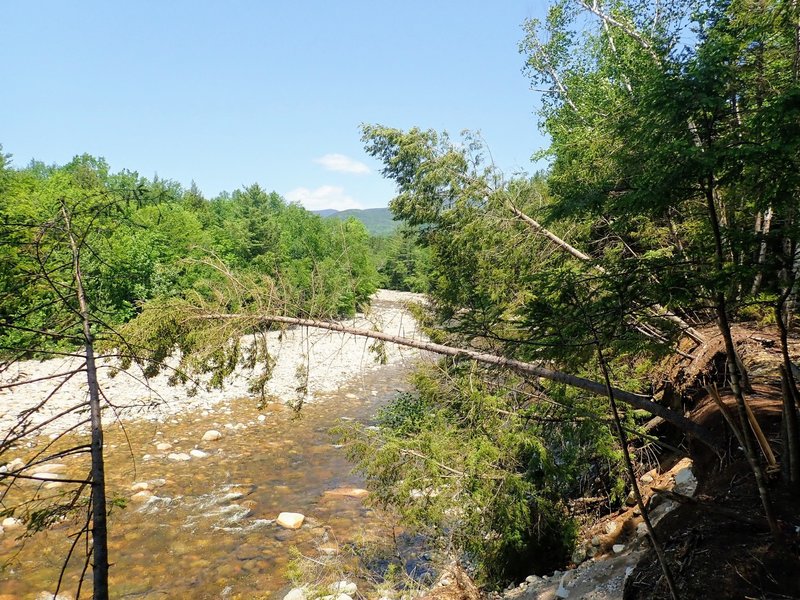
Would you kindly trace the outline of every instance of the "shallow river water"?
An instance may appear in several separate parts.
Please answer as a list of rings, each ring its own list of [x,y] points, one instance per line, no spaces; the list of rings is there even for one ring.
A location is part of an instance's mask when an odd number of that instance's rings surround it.
[[[217,405],[211,412],[173,415],[164,423],[138,422],[107,426],[106,440],[108,496],[128,499],[125,508],[113,508],[109,520],[111,598],[281,598],[289,587],[285,572],[294,547],[305,556],[318,557],[338,552],[352,542],[392,538],[392,519],[366,506],[358,491],[352,493],[345,489],[364,487],[328,432],[332,426],[351,421],[368,422],[379,407],[404,386],[409,366],[393,365],[368,372],[333,393],[304,406],[299,416],[283,405],[273,404],[260,411],[252,398]],[[70,521],[22,541],[12,529],[0,536],[0,600],[36,598],[43,590],[53,591],[76,524]],[[74,595],[83,559],[82,546],[68,568],[61,590]],[[286,530],[273,522],[281,511],[304,513],[306,520],[299,530]],[[85,475],[87,462],[84,458],[63,460],[68,478]],[[208,456],[175,461],[174,454],[186,454],[198,449]],[[202,441],[204,433],[212,428],[223,433],[217,441]],[[138,484],[150,490],[134,498]],[[157,450],[156,444],[171,444],[171,449]],[[91,592],[88,582],[80,595],[84,597]],[[26,489],[31,491],[41,484],[29,483]],[[63,492],[67,485],[46,492]]]

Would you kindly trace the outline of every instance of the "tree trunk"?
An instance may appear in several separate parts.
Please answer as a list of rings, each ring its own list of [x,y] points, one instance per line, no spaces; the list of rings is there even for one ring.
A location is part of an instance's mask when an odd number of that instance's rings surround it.
[[[261,323],[280,323],[335,331],[384,341],[441,355],[467,359],[503,368],[507,368],[522,374],[541,378],[571,386],[601,396],[606,396],[606,388],[604,384],[573,375],[526,362],[486,353],[391,335],[383,332],[352,327],[335,322],[275,315],[260,315],[253,317],[223,313],[201,313],[195,317],[207,320],[254,320]],[[658,404],[645,396],[614,388],[615,398],[638,409],[642,409],[667,421],[683,432],[709,447],[715,452],[719,450],[710,433],[706,429],[675,411]]]
[[[65,228],[71,244],[76,293],[84,338],[91,427],[91,515],[93,594],[93,600],[109,600],[108,579],[107,513],[104,468],[103,435],[99,388],[91,328],[90,314],[84,288],[80,260],[80,248],[73,234],[67,209],[62,204],[62,212],[65,222]]]

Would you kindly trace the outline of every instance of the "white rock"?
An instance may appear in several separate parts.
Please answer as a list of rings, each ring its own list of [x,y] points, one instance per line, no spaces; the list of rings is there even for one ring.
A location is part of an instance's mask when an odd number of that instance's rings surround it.
[[[357,593],[357,586],[355,583],[345,580],[341,580],[329,586],[330,591],[335,594],[339,594],[354,595]]]
[[[189,454],[183,453],[172,453],[167,456],[168,460],[179,461],[188,461],[192,458]]]
[[[294,588],[287,593],[282,600],[306,600],[306,592],[304,588]]]
[[[302,525],[305,518],[304,514],[289,512],[281,512],[276,519],[276,523],[282,527],[289,529],[299,529]]]
[[[258,416],[258,421],[260,422],[264,422],[266,420],[266,416],[262,414]]]
[[[156,445],[156,449],[159,451],[166,451],[172,449],[172,444],[171,444],[167,442],[161,442],[157,444]]]
[[[152,455],[148,454],[144,454],[142,458],[143,461],[147,461],[152,459]]]
[[[616,521],[610,521],[606,523],[605,528],[606,533],[610,535],[617,531],[618,527],[618,525]]]
[[[674,477],[676,485],[681,485],[687,483],[691,481],[695,478],[692,469],[689,467],[685,467],[676,473]]]
[[[649,484],[653,482],[654,480],[653,476],[648,473],[646,473],[641,477],[641,481],[642,483]]]
[[[41,591],[35,598],[35,600],[72,600],[72,596],[67,594],[59,594],[55,595],[51,592],[45,591]]]
[[[15,458],[7,464],[9,471],[13,471],[18,470],[24,468],[26,463],[20,458]]]
[[[65,473],[67,470],[67,465],[60,463],[52,463],[48,464],[43,464],[37,465],[31,469],[32,474],[45,473]]]
[[[202,437],[202,441],[215,441],[220,439],[223,435],[217,430],[207,430]]]
[[[612,546],[612,551],[616,554],[618,554],[622,552],[625,548],[626,547],[622,544],[616,544]]]
[[[37,472],[31,475],[33,479],[49,481],[56,480],[64,478],[64,474],[47,472],[41,471],[43,472]]]
[[[3,527],[0,527],[0,534],[1,536],[4,532],[4,531]]]
[[[209,454],[198,449],[192,449],[189,454],[193,457],[196,458],[205,458],[209,456]]]
[[[145,502],[149,500],[153,495],[151,491],[147,490],[143,490],[134,494],[131,498],[132,501],[137,502]]]
[[[147,482],[137,482],[132,484],[131,489],[131,490],[135,492],[138,491],[146,490],[150,489],[150,484]]]
[[[52,489],[56,488],[61,487],[65,484],[64,483],[59,481],[50,481],[46,483],[45,483],[43,487],[45,489]]]
[[[10,530],[22,527],[23,525],[22,521],[13,517],[8,517],[3,520],[1,524],[4,529]]]

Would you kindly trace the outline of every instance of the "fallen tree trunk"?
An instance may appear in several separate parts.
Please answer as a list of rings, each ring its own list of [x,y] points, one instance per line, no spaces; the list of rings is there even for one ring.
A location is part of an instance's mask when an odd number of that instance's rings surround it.
[[[249,315],[202,313],[197,318],[208,320],[228,320],[255,321],[259,323],[278,323],[329,330],[379,340],[455,358],[473,360],[481,363],[509,369],[520,373],[575,387],[599,396],[604,396],[608,393],[604,384],[570,374],[531,363],[487,353],[393,335],[378,331],[358,328],[337,322],[276,315]],[[683,432],[706,445],[716,452],[718,448],[710,434],[706,429],[677,412],[658,404],[648,397],[612,387],[615,398],[635,408],[644,410],[667,421]]]

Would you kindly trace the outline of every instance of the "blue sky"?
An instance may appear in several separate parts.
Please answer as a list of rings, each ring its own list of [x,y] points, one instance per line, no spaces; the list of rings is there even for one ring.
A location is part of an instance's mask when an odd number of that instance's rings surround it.
[[[457,134],[463,129],[481,130],[497,165],[506,171],[531,170],[530,155],[547,144],[537,130],[537,97],[521,72],[525,59],[517,52],[525,17],[542,17],[547,1],[439,1],[431,0],[308,2],[206,1],[48,2],[5,2],[0,10],[0,142],[18,167],[34,159],[61,164],[84,152],[106,158],[113,170],[128,168],[150,178],[155,174],[188,186],[193,179],[207,197],[256,182],[312,209],[385,206],[394,193],[393,185],[381,177],[378,164],[365,154],[358,129],[362,122],[405,128],[416,125]]]

